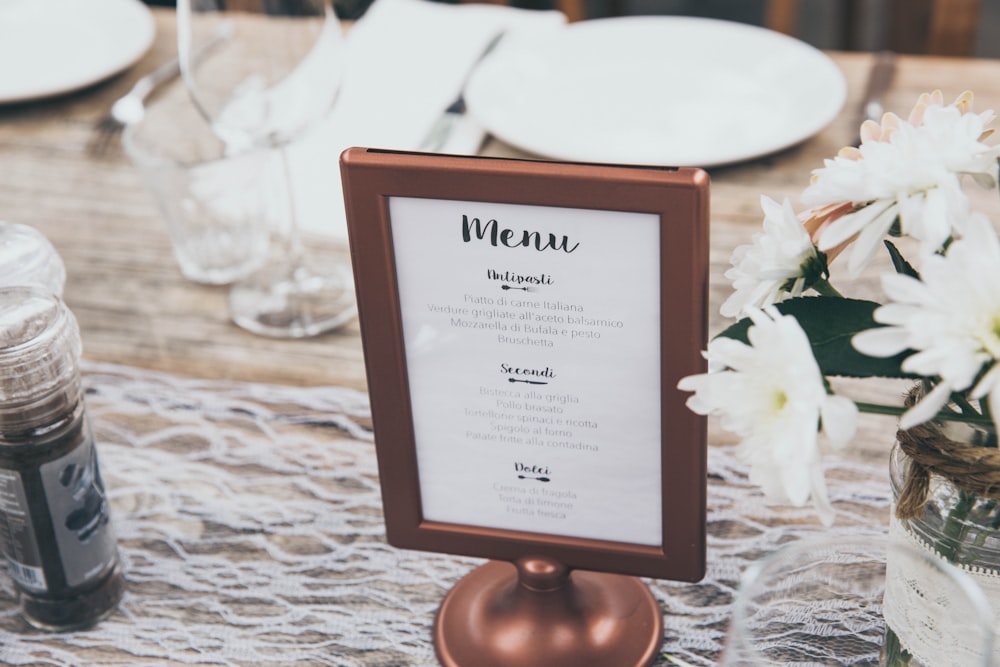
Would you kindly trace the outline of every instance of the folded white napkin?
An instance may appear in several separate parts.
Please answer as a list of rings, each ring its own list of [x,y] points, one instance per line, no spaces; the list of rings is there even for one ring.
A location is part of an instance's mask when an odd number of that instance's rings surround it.
[[[566,22],[560,12],[528,10],[485,4],[452,5],[422,0],[376,0],[348,33],[346,68],[339,98],[329,117],[290,149],[293,190],[302,231],[346,238],[346,229],[338,159],[343,149],[359,146],[415,151],[447,106],[454,100],[486,46],[501,31],[556,30]],[[473,153],[486,135],[483,129],[466,125],[462,132],[454,137],[443,150],[450,153]]]

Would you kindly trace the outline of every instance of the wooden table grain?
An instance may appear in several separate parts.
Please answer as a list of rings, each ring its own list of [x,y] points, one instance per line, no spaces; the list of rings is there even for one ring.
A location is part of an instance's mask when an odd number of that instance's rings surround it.
[[[194,555],[251,558],[231,548],[230,528],[209,519],[195,493],[188,514],[173,506],[153,513],[145,504],[156,498],[122,470],[172,454],[189,466],[220,457],[224,484],[246,476],[246,464],[260,480],[264,457],[275,456],[275,479],[259,493],[318,494],[325,516],[329,494],[342,492],[346,503],[355,508],[355,493],[375,484],[376,473],[368,442],[370,426],[363,398],[366,382],[358,323],[329,334],[301,340],[266,339],[242,330],[228,320],[225,287],[206,287],[184,280],[176,266],[162,219],[127,157],[119,151],[97,158],[86,151],[97,119],[138,77],[176,54],[173,10],[156,9],[157,38],[151,50],[128,71],[83,91],[50,99],[0,107],[0,220],[34,225],[52,241],[68,267],[65,299],[80,323],[92,391],[90,403],[115,489],[124,547],[135,559],[130,589],[140,613],[106,623],[114,641],[75,644],[72,637],[39,638],[9,615],[2,621],[5,638],[47,657],[58,648],[66,664],[125,664],[132,654],[106,648],[151,626],[168,643],[188,634],[191,622],[229,627],[229,617],[211,618],[215,610],[197,606],[204,588],[181,589],[139,556],[148,548],[174,558],[169,526],[177,526]],[[831,53],[848,82],[848,98],[842,113],[823,131],[795,148],[743,164],[711,169],[711,332],[725,325],[717,310],[731,289],[724,275],[734,246],[748,242],[761,225],[760,196],[797,201],[813,170],[856,137],[855,116],[873,54]],[[726,602],[736,584],[732,537],[748,537],[767,522],[784,527],[763,537],[783,540],[816,524],[810,510],[780,516],[759,503],[748,509],[746,483],[727,447],[714,447],[711,484],[714,584],[698,588],[698,609],[713,616],[697,629],[718,640],[726,631]],[[413,568],[427,571],[434,584],[417,587],[405,568],[394,577],[373,577],[364,584],[379,593],[370,599],[353,593],[333,606],[401,634],[390,638],[401,646],[409,641],[428,654],[430,615],[449,584],[467,566],[444,558]],[[949,99],[968,89],[976,91],[978,109],[1000,109],[1000,60],[904,56],[885,107],[904,115],[920,93],[940,88]],[[887,483],[877,476],[862,481],[853,462],[830,471],[832,482],[860,484],[863,492],[839,498],[846,530],[887,517]],[[876,471],[882,470],[895,426],[890,418],[866,417],[854,451]],[[235,507],[233,535],[280,543],[280,550],[292,546],[292,538],[270,526],[252,530]],[[188,469],[150,464],[149,469],[166,475],[159,486],[192,484],[210,490],[215,472],[187,480]],[[668,611],[675,620],[692,611],[692,591],[667,582],[656,583],[661,600],[683,599],[682,611]],[[380,543],[375,491],[371,508],[361,507],[373,528],[357,545]],[[483,149],[486,156],[519,157],[523,153],[494,140]],[[303,555],[319,543],[311,522],[296,539]],[[722,446],[734,440],[710,420],[709,443]],[[976,204],[995,215],[1000,209],[995,193],[982,193]],[[383,620],[406,605],[419,610],[395,625]],[[363,664],[404,664],[403,660],[379,652]],[[283,385],[262,394],[248,393],[243,382]],[[855,396],[865,398],[886,391],[879,383],[867,383]],[[258,613],[261,602],[240,598],[233,608]],[[357,437],[342,459],[330,442]],[[242,459],[215,442],[250,448]],[[156,664],[179,664],[193,659],[189,651]],[[174,429],[170,418],[185,426],[199,420],[195,438],[184,428]],[[306,664],[337,664],[334,653]],[[666,647],[682,644],[673,625]],[[354,544],[354,537],[333,536],[330,543]],[[746,527],[734,526],[732,516],[750,516]],[[693,653],[708,663],[715,648]],[[227,487],[215,495],[237,504]],[[328,465],[314,459],[317,452],[334,457]],[[313,604],[312,592],[291,604]],[[343,637],[319,637],[335,648]],[[866,275],[862,287],[874,290],[874,277]],[[309,483],[289,482],[289,475],[303,475]],[[452,574],[442,578],[441,563],[450,564]],[[248,402],[261,403],[261,409],[247,411]],[[385,608],[372,614],[372,599]],[[266,645],[277,647],[269,628]],[[142,530],[151,523],[158,538]],[[170,604],[141,606],[153,599]],[[129,647],[141,653],[147,648],[139,643]],[[349,472],[337,469],[351,459]],[[204,383],[198,379],[238,381]]]
[[[98,159],[85,150],[96,120],[139,76],[175,54],[175,33],[173,10],[156,9],[156,43],[136,65],[112,79],[77,93],[34,102],[0,107],[0,219],[35,226],[51,240],[65,261],[68,275],[65,298],[81,324],[85,357],[202,378],[218,378],[306,386],[337,385],[364,390],[366,384],[359,329],[356,322],[336,332],[305,340],[277,340],[250,334],[228,321],[225,288],[200,286],[183,279],[175,265],[163,222],[130,163],[121,151]],[[808,182],[810,171],[854,138],[853,120],[872,55],[864,53],[831,53],[847,78],[849,94],[844,110],[828,128],[797,147],[744,164],[711,170],[712,272],[711,312],[715,313],[730,288],[723,276],[732,248],[748,241],[761,222],[759,196],[796,199]],[[886,100],[886,108],[905,114],[920,92],[940,88],[949,99],[967,88],[977,92],[977,108],[1000,108],[1000,61],[907,56],[900,59],[897,79]],[[519,151],[493,140],[484,148],[485,155],[518,156]],[[711,327],[714,332],[723,325],[716,315]]]

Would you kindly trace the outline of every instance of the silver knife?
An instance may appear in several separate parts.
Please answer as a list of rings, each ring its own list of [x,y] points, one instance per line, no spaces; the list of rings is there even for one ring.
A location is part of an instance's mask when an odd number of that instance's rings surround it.
[[[884,113],[883,98],[893,82],[896,66],[896,54],[890,51],[883,51],[875,55],[875,60],[870,71],[864,97],[858,109],[855,128],[859,128],[865,120],[879,121]],[[860,142],[860,137],[855,141]]]
[[[503,30],[492,37],[483,50],[471,65],[463,80],[457,96],[442,113],[420,144],[418,150],[425,152],[438,152],[445,147],[459,122],[466,114],[466,105],[464,95],[465,88],[479,64],[494,50],[504,35]]]

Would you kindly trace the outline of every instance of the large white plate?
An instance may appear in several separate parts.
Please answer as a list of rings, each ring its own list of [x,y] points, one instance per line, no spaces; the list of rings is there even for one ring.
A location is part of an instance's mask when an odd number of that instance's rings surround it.
[[[847,87],[840,69],[820,51],[796,39],[755,26],[719,20],[686,17],[642,16],[576,22],[542,39],[508,35],[474,72],[465,91],[469,111],[497,138],[535,154],[563,160],[672,166],[716,166],[762,156],[801,142],[824,128],[842,108]]]
[[[155,25],[151,11],[138,0],[0,0],[0,103],[28,101],[75,90],[97,82],[123,70],[141,57],[151,45],[155,35]]]

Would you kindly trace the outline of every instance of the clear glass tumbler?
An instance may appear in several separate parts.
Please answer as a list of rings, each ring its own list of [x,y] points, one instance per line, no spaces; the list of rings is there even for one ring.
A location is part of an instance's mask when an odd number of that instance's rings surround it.
[[[779,665],[892,665],[893,646],[887,645],[883,603],[888,581],[902,570],[938,593],[933,602],[938,618],[958,620],[951,625],[952,648],[945,663],[957,667],[973,667],[990,665],[993,613],[982,591],[963,572],[927,552],[878,534],[850,536],[833,534],[804,538],[787,544],[749,567],[734,599],[732,619],[722,664],[728,667]],[[906,658],[909,667],[927,665],[916,656]]]

